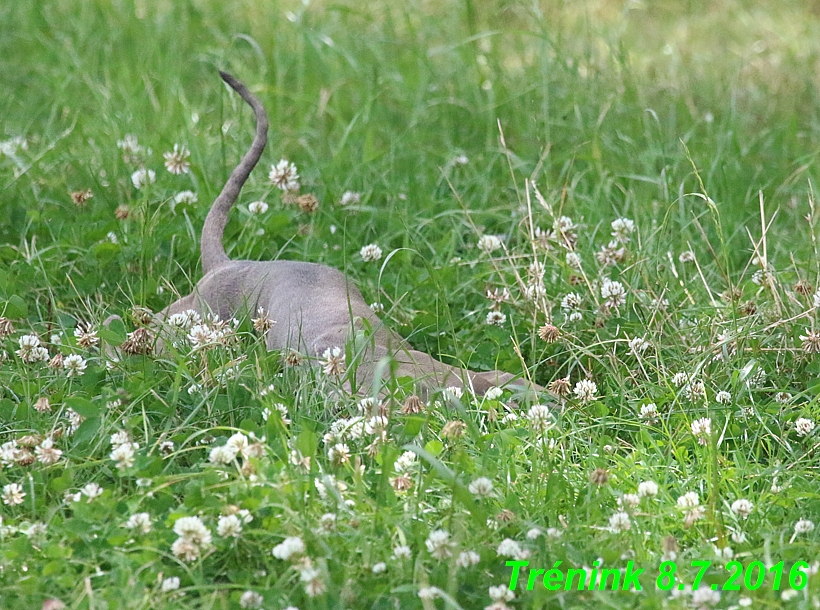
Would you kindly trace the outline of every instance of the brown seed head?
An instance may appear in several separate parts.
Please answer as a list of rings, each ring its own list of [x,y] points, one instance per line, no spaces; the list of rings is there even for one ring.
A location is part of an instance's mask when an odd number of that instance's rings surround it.
[[[563,397],[568,395],[570,391],[570,384],[569,377],[552,380],[548,385],[548,391],[554,395],[559,397]]]
[[[462,421],[455,420],[457,421],[451,421],[446,423],[442,430],[441,435],[446,438],[454,439],[462,436],[467,427],[465,423]]]
[[[288,190],[283,193],[281,198],[283,203],[288,205],[297,204],[299,197],[298,190]]]
[[[757,304],[753,301],[749,300],[742,304],[740,308],[740,312],[745,315],[749,316],[754,315],[757,311]]]
[[[319,206],[319,202],[315,195],[311,194],[306,194],[298,197],[297,202],[298,207],[304,212],[308,213],[312,213],[316,211]]]
[[[17,440],[18,445],[22,447],[35,447],[39,445],[43,440],[43,436],[39,435],[24,435]]]
[[[86,205],[86,204],[93,196],[93,192],[89,189],[85,190],[70,192],[71,199],[74,204],[81,207]]]
[[[15,463],[20,466],[28,466],[34,463],[36,459],[34,455],[27,448],[18,452],[15,459]]]
[[[129,207],[125,204],[121,204],[116,208],[115,213],[115,218],[119,220],[124,220],[130,217],[131,211]]]
[[[662,548],[663,552],[667,554],[673,552],[678,553],[678,545],[676,540],[674,536],[670,535],[663,538],[662,543]]]
[[[494,516],[496,521],[502,523],[506,523],[512,521],[515,517],[515,513],[508,509],[504,509]]]
[[[145,326],[151,323],[153,317],[153,313],[149,309],[142,307],[136,306],[131,309],[131,316],[132,320],[136,325],[141,326]]]
[[[51,406],[49,398],[45,396],[41,396],[34,404],[34,409],[42,413],[51,411]]]
[[[417,395],[413,394],[407,397],[401,410],[401,414],[417,414],[423,411],[425,407],[424,403],[421,400]]]
[[[410,478],[405,475],[401,474],[392,479],[391,483],[395,491],[400,492],[409,491],[413,486],[413,482]]]
[[[284,364],[289,367],[293,367],[301,365],[304,360],[303,356],[297,352],[293,350],[288,350],[284,357]]]
[[[14,328],[11,320],[5,317],[0,317],[0,339],[10,335],[14,333]]]
[[[539,337],[544,341],[548,343],[554,343],[560,336],[560,330],[555,326],[551,324],[546,324],[539,328],[538,333]]]
[[[153,348],[154,337],[150,330],[142,326],[129,334],[126,340],[121,346],[122,351],[128,354],[136,355],[141,354],[146,355],[151,353]]]
[[[608,471],[604,468],[596,468],[590,475],[590,481],[594,484],[598,486],[602,486],[606,484],[609,479],[609,475]]]
[[[813,291],[812,288],[812,284],[804,279],[800,279],[794,286],[795,292],[801,295],[806,296],[811,295]]]

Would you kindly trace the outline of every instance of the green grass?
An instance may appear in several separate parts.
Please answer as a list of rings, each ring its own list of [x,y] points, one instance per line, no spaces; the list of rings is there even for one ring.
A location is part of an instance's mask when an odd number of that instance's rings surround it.
[[[819,323],[812,301],[820,276],[817,240],[819,18],[809,5],[789,0],[767,10],[751,3],[476,2],[360,3],[64,1],[0,4],[0,141],[25,138],[25,149],[6,144],[0,160],[0,312],[16,329],[0,340],[7,357],[0,367],[0,486],[21,485],[22,503],[0,504],[0,608],[24,608],[56,597],[72,608],[239,608],[244,591],[261,593],[264,608],[482,608],[492,603],[487,587],[509,583],[510,569],[497,551],[505,538],[516,541],[537,568],[625,567],[628,560],[644,570],[642,594],[517,589],[515,598],[494,608],[690,607],[694,600],[655,590],[658,566],[673,550],[683,582],[692,583],[698,559],[713,561],[704,583],[724,583],[727,545],[741,563],[819,561],[818,531],[795,534],[797,520],[820,521],[817,433],[798,435],[797,419],[817,420],[820,365],[806,338]],[[345,433],[351,459],[339,465],[328,453],[333,422],[360,416],[359,396],[339,396],[322,372],[287,368],[243,319],[236,344],[196,352],[184,344],[152,357],[132,356],[109,369],[99,347],[79,347],[73,329],[84,323],[114,342],[136,327],[102,330],[103,318],[141,306],[157,312],[199,280],[199,234],[207,209],[252,138],[252,114],[218,79],[217,68],[235,73],[264,101],[272,126],[268,150],[231,217],[224,242],[232,258],[305,260],[345,270],[370,301],[384,305],[387,324],[441,360],[521,373],[523,364],[543,386],[568,377],[569,396],[543,395],[555,414],[547,430],[534,426],[527,403],[437,396],[418,415],[400,412],[406,397],[398,390],[383,406],[391,412],[384,435]],[[719,608],[752,597],[755,607],[813,607],[820,585],[815,575],[797,596],[782,598],[769,577],[759,590],[722,591]],[[303,193],[315,193],[321,206],[311,215],[283,202],[266,175],[281,157],[298,165]],[[51,357],[81,354],[88,366],[80,377],[16,355],[22,335],[37,334]],[[178,518],[199,516],[213,537],[189,562],[172,553]],[[575,221],[582,272],[568,266],[566,242],[532,243],[531,226],[547,230],[563,215]],[[310,598],[300,578],[307,566],[270,553],[288,536],[298,536],[325,592]],[[260,440],[259,452],[225,467],[209,462],[211,451],[239,431]],[[116,141],[136,135],[157,182],[139,191]],[[605,266],[596,257],[622,216],[637,227],[616,265]],[[161,156],[177,142],[191,149],[191,173],[167,173]],[[110,437],[122,430],[138,445],[132,466],[117,469]],[[236,539],[217,534],[218,518],[241,509],[253,516]],[[502,326],[487,325],[488,289],[510,290]],[[544,264],[544,297],[534,302],[521,295],[534,259]],[[607,309],[600,289],[606,277],[626,287],[625,304]],[[48,435],[63,453],[57,464],[27,463]],[[449,532],[450,556],[438,558],[425,543],[435,529]],[[696,491],[703,514],[688,524],[678,498]],[[476,248],[481,235],[499,235],[507,248],[487,254]],[[595,399],[582,401],[570,391],[585,378],[598,384]],[[479,499],[468,488],[480,476],[492,480],[493,494]],[[123,526],[137,513],[147,513],[152,527],[146,534]],[[358,251],[373,242],[385,252],[380,262],[364,262]],[[645,481],[657,482],[659,494],[628,505]],[[574,323],[560,302],[571,291],[581,296]],[[697,441],[691,423],[710,417],[712,434]],[[537,333],[548,322],[560,328],[559,340],[547,344]],[[172,207],[174,194],[195,190],[198,204]],[[339,492],[318,493],[328,475],[345,484]],[[610,518],[627,511],[630,529],[612,529]],[[748,519],[731,509],[739,498],[753,503]],[[87,189],[94,197],[78,207],[68,193]],[[345,190],[362,193],[358,205],[338,204]],[[458,566],[458,555],[477,552],[477,565]],[[103,494],[68,498],[95,482]],[[247,210],[258,199],[271,205],[263,215]],[[441,592],[430,602],[417,594],[429,586]],[[754,282],[762,260],[770,266],[764,282]],[[637,354],[628,343],[637,336],[649,344]],[[704,397],[691,396],[691,384],[703,381]],[[409,546],[410,558],[393,558],[397,546]],[[161,590],[167,578],[179,578],[179,589]],[[651,402],[659,417],[640,417]],[[293,464],[292,451],[310,462]]]

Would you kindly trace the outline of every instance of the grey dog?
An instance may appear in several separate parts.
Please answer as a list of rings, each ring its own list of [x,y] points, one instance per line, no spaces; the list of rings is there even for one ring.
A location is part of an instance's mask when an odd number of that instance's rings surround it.
[[[206,217],[201,236],[201,256],[204,275],[191,294],[176,301],[157,316],[157,326],[172,315],[192,309],[200,314],[216,314],[224,320],[263,310],[274,323],[266,332],[266,345],[269,350],[292,350],[310,357],[321,357],[328,349],[343,348],[356,336],[364,337],[348,367],[356,365],[355,383],[358,388],[369,391],[377,374],[412,378],[422,394],[447,387],[465,388],[481,396],[492,386],[503,386],[530,391],[543,389],[538,385],[498,370],[475,372],[441,363],[427,354],[414,349],[398,334],[384,326],[365,301],[361,293],[340,271],[324,265],[297,261],[233,261],[227,256],[222,241],[229,213],[249,175],[258,162],[267,144],[268,119],[262,104],[243,84],[229,74],[220,71],[221,78],[253,109],[256,120],[256,133],[250,148],[233,171]]]

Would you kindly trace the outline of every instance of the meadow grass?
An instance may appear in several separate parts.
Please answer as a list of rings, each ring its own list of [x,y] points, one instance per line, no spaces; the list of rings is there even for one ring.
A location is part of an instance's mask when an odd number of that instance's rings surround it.
[[[0,608],[146,608],[434,608],[817,607],[820,498],[817,446],[820,258],[816,249],[819,17],[803,2],[786,1],[768,10],[750,3],[478,2],[55,1],[0,3],[0,317],[4,356],[0,370]],[[138,336],[145,310],[157,312],[198,281],[199,232],[211,201],[250,142],[253,116],[218,79],[217,68],[236,74],[264,101],[273,125],[268,149],[232,214],[224,242],[231,258],[305,260],[341,268],[411,343],[447,362],[527,374],[549,389],[535,403],[502,391],[481,399],[448,391],[418,403],[392,380],[385,399],[341,393],[341,379],[314,367],[292,367],[270,352],[250,319],[222,326],[208,319],[163,352],[111,360],[101,347]],[[643,567],[642,592],[534,590],[508,590],[511,559],[549,570]],[[771,574],[759,589],[722,590],[733,561],[785,566],[779,591]],[[302,193],[315,195],[319,209],[306,212],[271,184],[267,172],[282,158],[297,165]],[[178,144],[190,151],[189,172],[169,173],[162,158]],[[663,561],[676,561],[679,580],[667,591],[655,585]],[[677,589],[695,579],[699,559],[712,562],[699,589]],[[805,561],[808,586],[787,577],[795,561]],[[153,170],[156,182],[135,186],[134,173]],[[111,312],[126,316],[125,326],[101,326]],[[382,251],[373,261],[360,250],[371,243]],[[184,190],[196,193],[197,202],[177,201]]]

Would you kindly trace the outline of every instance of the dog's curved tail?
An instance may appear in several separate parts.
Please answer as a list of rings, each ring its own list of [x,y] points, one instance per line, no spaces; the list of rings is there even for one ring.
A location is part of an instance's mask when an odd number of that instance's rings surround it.
[[[227,73],[220,71],[220,77],[248,103],[256,115],[256,132],[251,146],[234,170],[217,198],[214,202],[205,220],[201,237],[201,252],[203,273],[207,273],[229,261],[222,240],[229,212],[251,172],[258,162],[267,144],[268,119],[261,102],[239,81]]]

